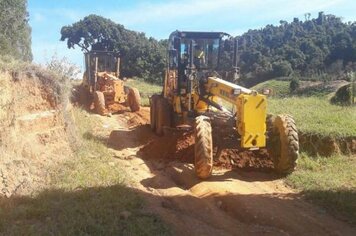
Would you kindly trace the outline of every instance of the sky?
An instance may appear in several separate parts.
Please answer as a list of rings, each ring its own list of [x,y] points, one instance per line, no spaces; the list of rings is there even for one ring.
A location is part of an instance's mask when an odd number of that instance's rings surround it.
[[[62,26],[70,25],[82,19],[90,14],[97,14],[121,24],[126,28],[142,32],[157,39],[166,39],[173,30],[212,31],[226,32],[234,36],[241,35],[249,29],[259,29],[268,24],[278,25],[280,20],[292,21],[295,16],[301,20],[305,20],[305,13],[311,13],[311,18],[316,18],[321,10],[326,14],[332,14],[342,18],[344,22],[356,21],[356,0],[350,0],[232,0],[153,0],[149,1],[139,0],[63,0],[28,0],[29,22],[32,29],[32,49],[35,63],[43,64],[55,55],[59,58],[66,57],[69,61],[82,67],[83,55],[80,49],[68,49],[65,42],[60,41],[60,31]]]

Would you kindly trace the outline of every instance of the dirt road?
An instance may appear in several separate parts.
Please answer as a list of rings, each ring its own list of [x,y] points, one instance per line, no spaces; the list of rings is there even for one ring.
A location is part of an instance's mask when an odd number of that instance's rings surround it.
[[[116,161],[127,170],[130,175],[126,177],[132,184],[148,201],[148,211],[160,215],[163,220],[173,228],[174,234],[179,235],[356,235],[356,229],[349,225],[330,216],[321,209],[302,200],[300,194],[284,185],[282,180],[278,178],[268,171],[268,164],[261,164],[261,168],[254,169],[249,162],[245,166],[251,168],[216,168],[208,181],[200,181],[195,177],[193,167],[191,163],[192,153],[188,133],[186,139],[180,140],[181,135],[174,138],[158,137],[151,132],[148,122],[149,110],[145,108],[136,114],[127,112],[109,117],[102,117],[102,127],[98,127],[97,134],[102,140],[106,140]],[[252,164],[260,163],[255,158]]]

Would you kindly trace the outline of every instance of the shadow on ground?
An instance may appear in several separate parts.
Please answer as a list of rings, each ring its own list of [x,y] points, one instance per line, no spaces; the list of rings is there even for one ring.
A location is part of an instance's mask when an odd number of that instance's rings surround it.
[[[104,187],[95,187],[70,191],[56,190],[47,190],[32,198],[28,197],[12,197],[8,199],[0,199],[0,234],[5,235],[112,235],[167,235],[171,233],[170,227],[175,234],[179,235],[183,233],[190,234],[202,233],[206,235],[242,234],[246,235],[301,235],[305,234],[314,235],[323,235],[337,232],[343,235],[355,235],[355,230],[332,219],[314,209],[309,205],[299,200],[299,194],[282,194],[274,195],[268,194],[254,195],[250,194],[233,195],[229,194],[219,195],[212,195],[199,198],[189,195],[166,196],[162,197],[120,185]],[[356,198],[356,191],[347,191],[341,194]],[[164,216],[165,224],[157,215]],[[340,192],[330,193],[338,196]]]

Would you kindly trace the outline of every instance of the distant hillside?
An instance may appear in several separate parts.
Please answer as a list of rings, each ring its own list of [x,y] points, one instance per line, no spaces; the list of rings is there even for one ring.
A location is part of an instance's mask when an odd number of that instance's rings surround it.
[[[326,74],[341,78],[347,71],[355,70],[356,66],[356,22],[352,22],[344,23],[340,18],[333,15],[326,15],[321,11],[317,19],[310,19],[310,14],[305,14],[305,20],[302,21],[296,18],[290,23],[281,20],[279,26],[268,25],[261,29],[248,31],[239,38],[240,50],[240,66],[245,83],[252,85],[276,77],[295,75],[304,77],[317,76],[326,79],[320,75]]]

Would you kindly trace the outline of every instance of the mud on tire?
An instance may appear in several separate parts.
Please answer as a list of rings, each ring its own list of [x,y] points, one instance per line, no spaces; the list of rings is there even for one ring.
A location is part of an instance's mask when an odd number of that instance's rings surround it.
[[[106,108],[105,107],[105,98],[103,92],[97,91],[95,91],[94,94],[94,104],[96,112],[101,115],[104,115],[105,113]]]
[[[204,116],[198,116],[195,120],[195,163],[194,161],[196,175],[201,179],[205,179],[211,176],[212,171],[213,167],[213,149],[212,134],[212,130],[210,122],[208,117]]]
[[[287,115],[279,115],[274,118],[269,117],[267,121],[269,137],[268,143],[267,145],[268,151],[272,157],[274,165],[275,171],[280,174],[290,174],[294,170],[296,166],[299,153],[299,139],[297,130],[296,125],[294,120],[291,116]]]
[[[140,95],[138,89],[134,88],[129,88],[128,97],[128,104],[132,112],[135,112],[140,110],[140,104],[141,100]]]

